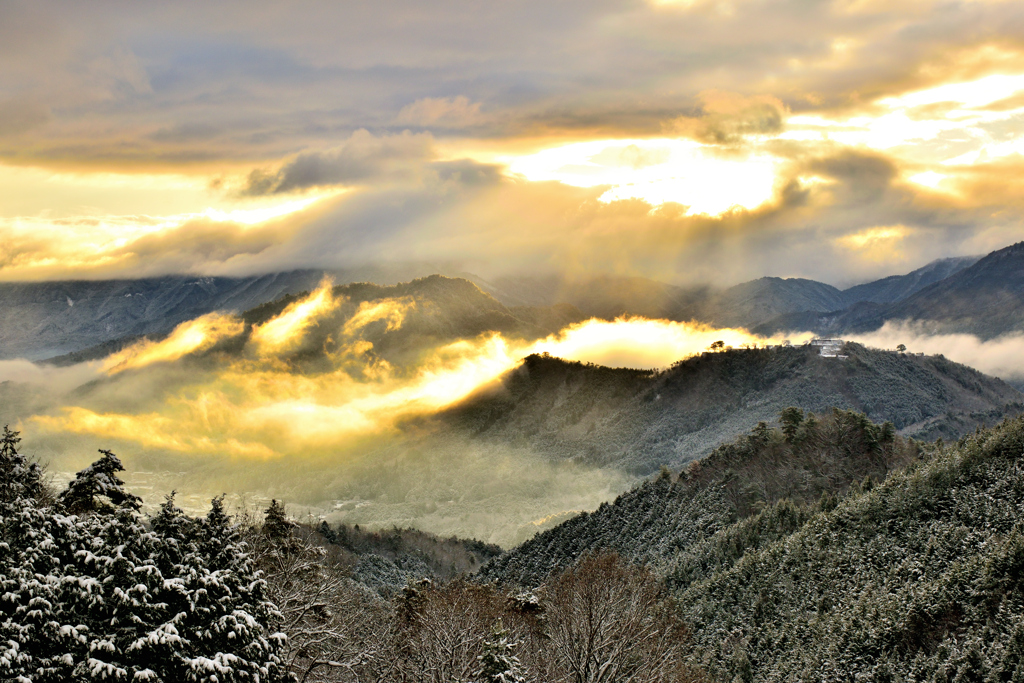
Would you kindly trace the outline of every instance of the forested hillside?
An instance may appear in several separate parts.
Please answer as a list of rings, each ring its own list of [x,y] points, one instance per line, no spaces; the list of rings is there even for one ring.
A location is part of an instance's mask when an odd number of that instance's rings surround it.
[[[596,681],[608,677],[640,683],[704,681],[701,671],[684,661],[692,640],[662,582],[648,570],[609,556],[589,559],[551,580],[542,595],[513,592],[469,581],[458,573],[459,555],[493,554],[493,548],[430,537],[410,531],[381,534],[320,525],[321,533],[288,520],[280,503],[272,502],[263,519],[231,520],[218,497],[204,518],[187,517],[170,498],[147,520],[138,513],[142,501],[122,488],[120,460],[108,451],[58,495],[47,488],[43,470],[19,452],[19,435],[5,429],[0,444],[0,680],[45,683],[110,680],[197,683],[398,681],[500,683]],[[418,552],[435,563],[437,582],[410,574],[386,591],[374,591],[346,555],[355,551],[363,562],[380,550],[406,556]]]
[[[537,537],[483,567],[483,576],[524,585],[544,585],[549,573],[610,548],[664,575],[695,638],[689,661],[717,680],[746,681],[816,680],[1019,681],[1024,674],[1024,416],[949,443],[920,444],[893,435],[889,425],[872,425],[857,414],[838,412],[816,418],[788,410],[778,430],[763,426],[675,477],[667,472],[593,513],[583,514]]]
[[[1024,439],[1024,419],[1018,418],[949,446],[938,446],[919,464],[892,473],[883,484],[852,494],[837,504],[804,511],[807,519],[797,524],[777,506],[720,534],[720,541],[679,556],[667,574],[698,642],[694,660],[703,662],[715,677],[751,681],[828,680],[1020,681],[1024,676]],[[747,548],[737,560],[735,549]]]
[[[1020,411],[1024,396],[1003,382],[938,356],[922,357],[877,350],[850,343],[844,347],[849,359],[822,358],[814,347],[784,347],[734,350],[707,354],[682,361],[663,372],[608,368],[531,355],[520,368],[504,376],[500,387],[487,390],[445,413],[441,419],[444,425],[471,433],[474,438],[526,445],[555,457],[604,466],[611,465],[645,476],[666,465],[679,468],[762,421],[773,421],[788,405],[818,412],[832,407],[863,412],[874,422],[890,421],[905,435],[957,436]]]
[[[718,447],[709,457],[691,463],[677,478],[667,468],[655,479],[645,483],[591,513],[585,513],[540,534],[482,567],[482,576],[529,586],[541,584],[548,574],[573,563],[581,554],[610,549],[633,561],[664,567],[689,550],[709,541],[738,521],[787,500],[779,514],[793,516],[789,523],[798,524],[806,517],[800,506],[815,505],[822,497],[839,496],[866,480],[880,481],[894,468],[914,462],[919,456],[919,445],[896,434],[893,424],[874,425],[859,413],[835,410],[818,417],[791,407],[783,412],[781,429],[774,429],[763,423],[741,439]]]

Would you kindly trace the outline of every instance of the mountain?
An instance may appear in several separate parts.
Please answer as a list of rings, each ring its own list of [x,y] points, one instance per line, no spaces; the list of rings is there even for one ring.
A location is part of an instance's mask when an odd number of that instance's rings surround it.
[[[0,358],[22,357],[40,359],[75,351],[121,337],[167,331],[176,324],[214,310],[223,309],[243,310],[286,293],[311,288],[323,275],[322,271],[296,271],[249,278],[203,278],[175,276],[134,280],[74,281],[30,283],[0,283]]]
[[[561,275],[506,277],[490,281],[476,281],[490,294],[507,305],[549,306],[559,303],[571,304],[587,316],[610,319],[626,315],[682,321],[696,320],[721,326],[747,327],[785,313],[808,310],[828,311],[843,307],[846,301],[839,289],[826,284],[806,279],[765,277],[724,289],[707,286],[680,287],[644,278],[606,275],[569,277]]]
[[[813,346],[730,350],[682,360],[663,372],[608,368],[533,355],[499,382],[438,416],[442,428],[468,433],[476,440],[525,446],[556,459],[620,468],[643,477],[663,466],[677,467],[707,454],[724,441],[762,421],[772,422],[787,405],[820,412],[833,407],[862,411],[875,421],[891,421],[906,435],[949,436],[1021,411],[1024,395],[1003,382],[938,356],[921,357],[877,350],[850,343],[845,348],[849,360],[821,357]]]
[[[782,314],[797,311],[828,311],[843,307],[846,301],[841,291],[829,285],[811,280],[796,278],[766,277],[734,286],[709,298],[703,305],[700,319],[724,327],[741,327],[748,328]]]
[[[886,320],[909,319],[926,322],[930,328],[943,332],[968,332],[984,338],[991,338],[1007,332],[1024,329],[1024,241],[989,254],[971,266],[925,288],[913,295],[885,309],[882,316]]]
[[[903,300],[928,286],[975,264],[982,257],[976,256],[939,259],[905,275],[892,276],[859,285],[843,290],[842,294],[847,306],[862,302],[881,304],[888,304]]]
[[[487,280],[450,269],[443,272],[470,280],[524,321],[541,314],[533,323],[544,329],[557,329],[590,317],[610,319],[626,315],[685,321],[695,320],[718,326],[742,327],[769,334],[794,330],[812,330],[829,334],[876,329],[887,319],[906,317],[934,320],[953,319],[967,311],[973,314],[962,324],[973,331],[1017,329],[1020,296],[1001,290],[1005,272],[969,257],[939,260],[906,275],[894,276],[841,291],[833,286],[807,279],[767,277],[725,288],[702,286],[680,287],[645,278],[608,275],[574,276],[563,274],[505,276]],[[437,272],[433,266],[422,264],[387,267],[372,266],[338,271],[303,270],[240,278],[171,276],[133,280],[0,283],[0,359],[20,357],[37,360],[90,350],[87,356],[119,350],[125,341],[144,335],[166,334],[177,324],[215,310],[240,311],[315,287],[325,274],[339,284],[362,282],[388,285]],[[970,284],[955,285],[954,278],[979,266],[982,274]],[[982,293],[985,309],[970,312],[972,298],[982,289],[993,289],[994,295]],[[955,289],[928,291],[942,281]]]
[[[574,276],[552,274],[541,276],[507,276],[489,280],[474,279],[484,290],[508,306],[550,306],[562,303],[572,305],[586,316],[611,320],[620,316],[627,315],[678,320],[688,320],[699,317],[704,302],[715,292],[711,288],[702,286],[687,288],[679,287],[645,278],[608,275]]]
[[[433,275],[389,286],[363,282],[334,286],[332,296],[341,303],[332,313],[321,316],[316,327],[308,331],[297,356],[306,361],[314,360],[324,353],[331,353],[355,338],[373,343],[373,353],[393,364],[412,365],[418,363],[422,350],[465,339],[473,339],[489,333],[499,333],[510,339],[536,339],[556,332],[567,324],[584,318],[579,311],[568,305],[541,307],[523,306],[508,308],[466,279]],[[278,315],[289,305],[308,293],[301,292],[258,306],[241,314],[247,329],[238,342],[242,344],[254,325],[261,324]],[[351,329],[350,323],[360,311],[375,306],[375,315],[346,335],[338,335],[339,330]]]
[[[1024,330],[1024,241],[991,253],[943,279],[934,282],[901,299],[888,303],[860,302],[828,312],[804,311],[782,314],[755,326],[752,331],[769,335],[792,330],[806,330],[825,335],[875,331],[888,321],[913,321],[932,333],[967,333],[987,340],[1005,333]],[[878,283],[870,283],[861,287],[873,286]],[[939,274],[941,270],[932,273],[929,277]]]
[[[481,570],[485,577],[531,585],[546,579],[546,572],[606,547],[654,567],[665,577],[694,635],[691,662],[704,668],[713,679],[757,683],[782,680],[840,680],[1015,681],[1024,676],[1024,540],[1020,511],[1024,505],[1024,416],[981,430],[949,446],[911,444],[850,413],[833,413],[814,420],[796,415],[783,430],[758,429],[675,477],[667,472],[590,514],[581,514],[490,562]]]
[[[800,329],[842,330],[852,328],[851,321],[875,321],[885,305],[901,301],[934,284],[975,264],[980,257],[957,257],[938,260],[905,275],[896,275],[841,290],[828,284],[801,278],[764,277],[725,288],[706,286],[680,287],[644,278],[606,275],[570,277],[563,275],[505,277],[489,281],[474,279],[487,292],[508,306],[523,305],[546,306],[567,302],[586,315],[606,319],[629,315],[684,321],[695,320],[718,326],[768,330],[772,333]],[[829,316],[838,319],[830,325]]]
[[[126,280],[27,282],[0,283],[0,360],[19,357],[38,360],[75,352],[125,338],[167,333],[177,324],[212,311],[244,311],[286,295],[312,290],[325,275],[340,283],[374,281],[384,285],[436,273],[436,265],[409,265],[389,267],[370,266],[337,271],[301,270],[238,278],[220,277],[171,276]],[[117,343],[108,350],[117,350]]]
[[[817,416],[792,411],[788,431],[760,426],[734,441],[721,446],[704,459],[692,463],[675,477],[669,469],[590,513],[584,513],[538,535],[486,564],[481,571],[483,576],[527,586],[538,585],[552,572],[572,564],[580,555],[604,549],[614,551],[631,560],[665,568],[678,561],[678,557],[710,541],[733,524],[785,500],[793,507],[794,524],[809,517],[800,507],[817,503],[823,495],[842,495],[868,477],[880,482],[891,469],[914,462],[920,455],[919,445],[896,434],[892,426],[874,425],[861,414],[849,411],[833,410]]]

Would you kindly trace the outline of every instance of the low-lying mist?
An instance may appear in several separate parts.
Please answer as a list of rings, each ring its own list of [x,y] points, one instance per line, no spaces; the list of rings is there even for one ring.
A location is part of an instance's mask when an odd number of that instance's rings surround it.
[[[1012,383],[1024,382],[1024,332],[1015,332],[984,340],[972,334],[940,334],[930,333],[925,325],[910,321],[890,321],[874,332],[854,335],[857,341],[873,347],[894,349],[901,344],[906,346],[908,352],[924,353],[928,355],[941,354],[956,362],[964,364]]]
[[[735,346],[767,343],[743,330],[637,318],[584,321],[547,337],[495,332],[466,336],[437,322],[435,306],[410,296],[354,301],[325,282],[311,294],[252,318],[217,312],[181,324],[162,340],[143,340],[100,360],[57,369],[14,360],[0,365],[3,417],[24,433],[26,450],[46,461],[59,479],[90,463],[99,447],[114,449],[129,467],[128,482],[153,506],[171,489],[179,490],[179,502],[203,509],[210,496],[228,491],[238,505],[260,505],[272,496],[287,501],[292,511],[372,526],[411,525],[436,533],[472,536],[508,546],[573,512],[593,508],[628,487],[634,479],[614,469],[586,467],[519,446],[483,444],[464,434],[438,432],[437,425],[423,419],[489,385],[534,353],[611,366],[657,369],[704,350],[716,340]]]

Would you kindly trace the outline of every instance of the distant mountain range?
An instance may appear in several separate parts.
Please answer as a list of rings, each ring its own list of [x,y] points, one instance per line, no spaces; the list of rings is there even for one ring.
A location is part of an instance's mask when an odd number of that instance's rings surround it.
[[[607,319],[628,315],[684,321],[695,320],[718,326],[743,327],[764,335],[790,331],[810,331],[828,335],[875,330],[888,320],[918,320],[938,331],[968,332],[986,339],[1024,326],[1024,249],[1024,242],[981,257],[963,257],[938,260],[907,274],[889,277],[843,290],[808,279],[765,277],[724,289],[707,286],[680,287],[640,277],[539,275],[485,279],[449,268],[426,265],[358,268],[338,271],[302,270],[239,278],[171,276],[133,280],[0,283],[0,359],[20,357],[37,360],[68,354],[130,337],[165,334],[179,322],[216,310],[244,311],[287,295],[310,290],[327,274],[338,284],[362,282],[389,285],[436,273],[469,279],[519,319],[531,319],[544,330],[591,317]]]
[[[490,282],[476,280],[479,285],[505,304],[549,305],[561,302],[572,304],[587,316],[610,319],[624,314],[675,320],[697,320],[718,326],[762,328],[778,331],[813,329],[809,327],[785,327],[785,321],[821,327],[818,318],[836,318],[837,312],[861,305],[868,305],[872,311],[882,311],[885,307],[909,298],[933,285],[975,265],[981,257],[961,257],[938,260],[905,275],[893,276],[842,290],[827,284],[807,279],[766,277],[718,290],[709,286],[679,287],[641,278],[605,276],[578,278],[549,276],[537,277],[500,278]]]
[[[37,360],[63,355],[124,338],[167,333],[177,324],[215,310],[244,311],[287,295],[312,290],[326,274],[337,283],[368,281],[388,284],[436,273],[435,265],[396,268],[372,267],[334,271],[302,270],[239,278],[179,276],[119,280],[30,282],[0,283],[0,359],[20,357]]]

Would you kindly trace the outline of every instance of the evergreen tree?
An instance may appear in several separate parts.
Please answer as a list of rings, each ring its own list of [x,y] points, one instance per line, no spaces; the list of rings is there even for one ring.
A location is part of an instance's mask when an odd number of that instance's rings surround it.
[[[72,514],[93,513],[113,513],[115,508],[122,507],[138,510],[141,506],[140,498],[124,490],[124,482],[115,474],[124,470],[122,463],[110,450],[99,449],[103,457],[91,465],[77,473],[75,479],[70,482],[66,490],[59,495],[58,503],[63,509]]]
[[[273,499],[270,505],[265,512],[265,517],[263,528],[264,533],[272,539],[282,541],[290,538],[294,524],[287,519],[285,512],[284,505]]]
[[[803,410],[797,407],[786,407],[780,414],[780,421],[785,439],[791,445],[794,441],[804,418]]]
[[[5,426],[0,441],[0,504],[10,503],[19,498],[33,498],[38,499],[43,493],[41,470],[36,463],[30,463],[18,450],[18,445],[21,440],[18,432],[10,430],[9,426]]]
[[[479,675],[481,680],[487,683],[525,683],[524,668],[514,651],[519,644],[511,640],[509,632],[499,618],[492,627],[491,638],[483,640],[483,654],[478,657],[481,665]]]

